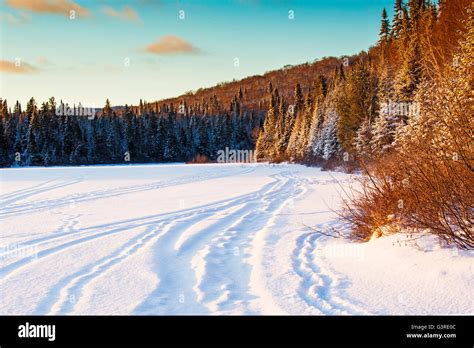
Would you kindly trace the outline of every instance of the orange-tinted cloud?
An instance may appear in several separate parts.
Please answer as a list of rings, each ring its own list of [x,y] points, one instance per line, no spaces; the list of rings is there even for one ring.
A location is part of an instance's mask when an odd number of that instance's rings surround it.
[[[122,20],[129,21],[137,23],[141,23],[141,21],[136,11],[131,7],[127,5],[125,6],[124,6],[122,10],[116,10],[113,8],[109,6],[107,6],[103,8],[103,13],[111,17],[113,17],[118,18]]]
[[[37,13],[43,13],[58,14],[62,15],[69,16],[71,10],[75,11],[76,16],[81,17],[85,17],[90,15],[89,10],[79,5],[72,0],[6,0],[6,3],[11,7],[15,9],[26,10]]]
[[[162,37],[156,42],[149,45],[145,48],[145,52],[156,54],[183,54],[198,53],[200,49],[198,49],[188,42],[183,39],[173,35],[167,35]]]
[[[0,60],[0,72],[5,73],[15,73],[20,74],[37,72],[35,71],[39,70],[35,67],[25,62],[23,62],[19,61],[17,65],[15,62],[12,62],[4,60]]]

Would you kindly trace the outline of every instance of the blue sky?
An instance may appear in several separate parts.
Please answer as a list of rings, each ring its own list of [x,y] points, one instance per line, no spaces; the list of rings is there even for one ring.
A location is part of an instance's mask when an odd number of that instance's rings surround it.
[[[187,91],[280,68],[287,64],[299,64],[326,56],[338,56],[357,53],[375,43],[379,29],[381,12],[384,7],[392,14],[393,0],[320,0],[306,1],[264,0],[190,1],[140,0],[133,1],[79,0],[56,0],[57,6],[53,8],[46,6],[49,0],[1,0],[1,96],[9,100],[10,106],[16,98],[23,103],[33,95],[39,102],[51,97],[101,107],[107,97],[115,104],[137,104],[140,98],[151,101],[177,95]],[[76,8],[76,18],[72,20],[68,17],[70,8]],[[290,11],[294,11],[294,19],[289,18]],[[20,66],[12,65],[19,60]]]

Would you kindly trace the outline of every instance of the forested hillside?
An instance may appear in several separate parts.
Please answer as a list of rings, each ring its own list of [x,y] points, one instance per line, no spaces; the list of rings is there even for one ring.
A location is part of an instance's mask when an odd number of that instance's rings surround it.
[[[249,150],[254,148],[269,104],[274,102],[274,95],[279,95],[289,101],[293,101],[293,89],[300,84],[302,93],[312,93],[321,74],[330,80],[335,70],[343,69],[342,64],[348,64],[349,59],[326,58],[316,62],[287,67],[258,76],[249,77],[239,81],[223,83],[211,88],[203,89],[178,97],[154,102],[141,101],[137,106],[113,107],[108,98],[103,109],[96,112],[96,116],[77,111],[78,105],[67,105],[53,97],[39,105],[32,97],[24,109],[18,101],[12,106],[3,99],[0,117],[2,129],[0,162],[2,166],[19,165],[68,165],[106,163],[133,163],[191,161],[198,157],[202,160],[215,160],[219,149]],[[56,110],[64,110],[69,107],[69,113],[58,114]]]
[[[336,157],[345,162],[358,158],[375,159],[390,153],[398,138],[398,134],[408,130],[405,126],[425,112],[426,107],[437,107],[428,97],[432,91],[428,89],[436,78],[442,78],[449,69],[458,68],[463,64],[467,65],[468,73],[472,73],[472,57],[461,57],[460,43],[472,41],[472,37],[467,37],[468,7],[471,1],[465,0],[441,1],[439,5],[425,0],[411,0],[406,4],[397,0],[394,9],[395,17],[390,21],[384,8],[382,15],[379,42],[367,52],[362,52],[356,59],[349,59],[349,68],[336,70],[332,80],[328,81],[326,76],[320,76],[316,81],[315,88],[307,94],[297,86],[293,98],[285,98],[275,89],[267,114],[263,131],[258,139],[257,150],[259,160],[286,160],[312,162]],[[465,91],[467,101],[470,91]]]
[[[422,95],[436,74],[440,75],[453,63],[460,64],[458,44],[466,27],[468,0],[442,1],[438,4],[423,0],[411,0],[406,3],[396,0],[393,19],[387,18],[387,12],[383,10],[379,42],[367,51],[351,57],[331,58],[281,69],[185,94],[179,97],[155,102],[140,101],[140,105],[112,108],[108,99],[105,108],[94,117],[84,117],[73,113],[58,115],[56,111],[63,103],[52,98],[39,106],[33,97],[24,108],[17,102],[10,106],[4,99],[0,109],[0,162],[2,166],[19,165],[63,165],[135,162],[189,161],[197,157],[215,160],[217,151],[226,147],[237,150],[256,148],[259,160],[279,161],[284,160],[309,163],[334,162],[338,163],[351,162],[357,158],[377,158],[390,152],[399,134],[412,116],[417,115],[426,99]]]

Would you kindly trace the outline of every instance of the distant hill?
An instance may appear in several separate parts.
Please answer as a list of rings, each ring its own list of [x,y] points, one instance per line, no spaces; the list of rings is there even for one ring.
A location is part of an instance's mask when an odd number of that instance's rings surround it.
[[[337,66],[343,65],[344,61],[356,59],[357,56],[339,58],[333,57],[326,57],[310,63],[305,63],[297,65],[288,65],[280,69],[267,72],[262,75],[256,75],[247,77],[243,79],[220,83],[212,87],[204,88],[175,97],[151,102],[149,101],[143,102],[143,105],[147,104],[153,110],[158,110],[171,104],[175,107],[183,103],[189,106],[206,103],[215,98],[216,98],[223,111],[229,110],[232,99],[242,91],[242,98],[240,102],[241,111],[255,111],[265,112],[268,106],[266,102],[270,97],[269,88],[269,84],[278,89],[278,94],[286,100],[292,103],[294,90],[297,83],[301,85],[304,94],[310,91],[319,75],[323,75],[330,81]],[[132,107],[135,109],[139,109],[139,105]]]

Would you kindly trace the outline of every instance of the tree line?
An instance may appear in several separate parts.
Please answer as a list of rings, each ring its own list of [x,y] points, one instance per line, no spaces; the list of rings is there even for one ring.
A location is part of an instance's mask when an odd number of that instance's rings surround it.
[[[31,98],[23,111],[19,102],[15,104],[13,111],[9,110],[6,100],[1,101],[0,126],[0,163],[4,166],[38,166],[133,163],[174,162],[194,161],[199,154],[199,161],[216,159],[218,150],[229,148],[239,150],[252,150],[255,145],[255,132],[262,120],[262,115],[240,112],[237,98],[233,101],[230,110],[211,116],[183,104],[175,107],[171,103],[156,111],[146,104],[142,104],[137,108],[126,106],[118,111],[114,111],[108,99],[103,109],[93,116],[73,114],[58,114],[56,110],[63,110],[68,107],[60,101],[59,106],[53,97],[38,108],[35,99]]]

